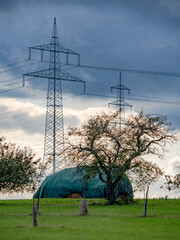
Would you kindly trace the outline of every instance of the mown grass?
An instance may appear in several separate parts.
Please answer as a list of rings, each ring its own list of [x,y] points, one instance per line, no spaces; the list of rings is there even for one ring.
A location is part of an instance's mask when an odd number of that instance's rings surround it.
[[[141,200],[136,201],[136,203],[128,205],[118,205],[108,206],[104,200],[88,200],[89,216],[79,216],[79,211],[78,206],[81,200],[75,199],[41,199],[39,212],[38,223],[37,227],[32,227],[32,200],[0,200],[0,239],[7,240],[23,240],[37,240],[41,239],[46,240],[54,240],[58,239],[68,240],[72,239],[83,240],[119,240],[117,239],[126,240],[164,240],[168,239],[175,240],[180,240],[180,200],[149,200],[148,205],[148,218],[142,218],[143,210],[143,201]]]

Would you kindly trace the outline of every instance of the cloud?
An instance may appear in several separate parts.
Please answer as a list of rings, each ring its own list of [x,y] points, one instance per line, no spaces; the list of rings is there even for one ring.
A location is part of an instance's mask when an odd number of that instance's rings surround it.
[[[13,1],[15,0],[7,0],[5,1],[0,1],[0,11],[10,11],[16,8],[17,8],[19,2],[20,4],[21,0]]]
[[[171,15],[176,17],[180,17],[180,4],[179,0],[170,0],[172,1],[166,0],[159,0],[159,4],[160,8],[164,9],[167,12]]]
[[[92,75],[92,74],[89,73],[84,70],[80,70],[79,73],[80,71],[80,78],[87,82],[91,82],[89,83],[96,82],[97,81],[97,77]]]
[[[16,146],[20,146],[22,148],[27,147],[32,149],[33,151],[37,156],[42,158],[43,154],[44,140],[44,132],[43,134],[30,132],[28,133],[22,130],[23,129],[19,129],[15,128],[17,129],[2,129],[0,132],[0,136],[4,136],[6,138],[6,142],[10,142],[16,144]]]
[[[93,7],[93,8],[98,6],[102,8],[105,6],[107,7],[111,6],[115,8],[115,7],[125,5],[129,5],[136,6],[137,4],[141,4],[144,2],[141,0],[137,0],[135,5],[134,1],[130,0],[122,1],[124,0],[110,0],[112,1],[104,0],[99,0],[93,1],[89,0],[83,1],[85,0],[75,0],[77,1],[69,0],[40,0],[37,2],[36,0],[32,0],[29,2],[28,2],[25,0],[15,0],[17,1],[11,0],[7,0],[5,1],[1,1],[0,4],[1,8],[7,9],[12,8],[18,5],[27,3],[31,5],[32,3],[33,5],[35,1],[37,5],[38,4],[42,4],[42,2],[48,4],[54,4],[60,6],[66,5],[77,6],[82,6]]]
[[[96,106],[98,107],[89,107],[85,109],[81,110],[80,109],[76,110],[72,108],[65,108],[64,111],[64,117],[67,118],[71,119],[75,118],[75,122],[73,122],[73,125],[76,127],[81,127],[79,126],[90,118],[88,117],[94,116],[92,115],[100,114],[102,112],[112,112],[112,110],[106,107],[100,107]]]
[[[31,117],[41,116],[45,114],[45,109],[42,107],[36,105],[31,102],[23,102],[18,100],[14,98],[1,98],[0,106],[6,107],[6,111],[8,112],[13,110],[13,112],[24,113],[26,113]]]
[[[169,160],[168,165],[168,169],[171,169],[169,170],[172,175],[176,175],[176,174],[180,173],[180,156],[177,156]]]
[[[34,4],[38,5],[43,3],[44,4],[48,4],[59,6],[65,6],[63,5],[69,6],[69,5],[73,7],[74,6],[78,6],[95,7],[99,6],[103,7],[104,5],[108,5],[112,6],[112,4],[107,3],[110,1],[105,1],[99,0],[95,1],[91,1],[75,0],[77,1],[69,0],[60,0],[62,1],[56,0],[39,0],[38,2],[35,0],[28,1],[24,0],[7,0],[5,1],[0,1],[0,9],[3,10],[10,11],[16,9],[22,5],[34,5]],[[118,4],[118,1],[114,0],[113,0],[113,4]]]
[[[13,135],[13,131],[19,130],[20,131],[24,131],[24,133],[31,134],[36,133],[43,134],[44,132],[44,125],[41,123],[45,121],[45,109],[42,107],[29,102],[25,102],[12,98],[2,98],[0,104],[0,110],[4,113],[0,115],[0,119],[1,129],[0,133],[3,134],[3,133],[6,129],[7,131],[11,130]]]

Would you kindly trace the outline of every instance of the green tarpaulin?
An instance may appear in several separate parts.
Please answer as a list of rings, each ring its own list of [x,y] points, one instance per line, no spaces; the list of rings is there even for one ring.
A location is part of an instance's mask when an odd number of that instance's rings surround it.
[[[100,180],[98,176],[96,176],[93,180],[89,181],[83,179],[84,173],[82,169],[77,171],[77,168],[68,168],[60,171],[52,175],[47,177],[42,184],[40,188],[37,192],[36,192],[34,197],[37,198],[40,190],[40,198],[65,198],[74,193],[79,193],[82,197],[89,198],[106,198],[107,196],[107,188],[106,184],[101,181]],[[133,198],[133,192],[131,183],[127,176],[126,178],[125,176],[124,180],[119,183],[115,189],[115,197],[117,197],[121,195]]]

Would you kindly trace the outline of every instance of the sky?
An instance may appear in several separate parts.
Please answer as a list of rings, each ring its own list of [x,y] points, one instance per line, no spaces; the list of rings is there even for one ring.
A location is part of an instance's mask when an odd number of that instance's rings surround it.
[[[109,1],[103,0],[90,1],[76,0],[50,0],[29,1],[21,0],[0,1],[0,125],[0,135],[5,136],[8,142],[13,142],[22,147],[27,146],[33,149],[37,156],[42,157],[43,153],[47,88],[47,79],[26,79],[26,86],[22,88],[22,74],[46,68],[48,64],[48,55],[44,62],[40,62],[40,53],[32,51],[32,60],[28,62],[28,48],[34,46],[50,43],[54,16],[57,20],[58,34],[62,45],[79,53],[81,57],[81,65],[113,68],[127,70],[122,72],[123,84],[131,90],[130,96],[125,94],[125,101],[133,106],[132,110],[126,109],[127,114],[143,109],[145,113],[166,115],[175,128],[177,133],[180,134],[180,72],[179,68],[180,56],[180,2],[176,0],[124,0],[113,0]],[[119,71],[102,70],[65,66],[63,69],[87,82],[87,95],[82,95],[83,90],[81,84],[63,83],[63,89],[64,119],[65,129],[69,126],[78,126],[90,116],[108,108],[108,104],[116,99],[116,92],[111,93],[110,88],[119,82]],[[169,148],[164,161],[158,163],[170,174],[175,174],[179,172],[180,166],[180,142]],[[157,183],[150,192],[150,197],[158,197],[167,195],[171,197],[177,197],[180,193],[170,192],[158,188],[162,183]],[[162,73],[164,74],[155,74],[155,72]],[[74,63],[74,59],[69,60]]]

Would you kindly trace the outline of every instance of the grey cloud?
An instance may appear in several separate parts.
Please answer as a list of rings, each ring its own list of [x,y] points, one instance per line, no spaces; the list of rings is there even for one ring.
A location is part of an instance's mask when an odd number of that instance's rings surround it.
[[[175,174],[173,175],[180,173],[180,160],[179,156],[176,157],[170,160],[168,164],[168,168],[171,170],[172,174]]]
[[[26,5],[32,6],[32,5],[36,6],[44,4],[51,6],[55,5],[58,6],[70,6],[74,7],[78,6],[96,9],[96,10],[100,11],[105,8],[109,8],[110,9],[115,8],[119,8],[116,10],[127,9],[132,9],[132,11],[135,11],[142,12],[145,14],[154,14],[154,12],[159,10],[160,9],[165,12],[170,14],[174,12],[177,12],[179,8],[179,2],[176,0],[170,0],[172,1],[166,0],[145,0],[147,1],[139,0],[135,0],[137,1],[131,0],[98,0],[75,0],[77,1],[71,0],[33,0],[29,1],[25,0],[8,0],[4,1],[0,1],[0,8],[2,11],[5,10],[11,10],[21,6]]]
[[[165,10],[165,11],[171,15],[176,17],[180,17],[180,4],[179,0],[170,0],[172,1],[166,0],[160,0],[158,1],[159,5],[160,8]]]
[[[3,130],[7,129],[8,130],[12,129],[10,130],[16,129],[16,130],[20,129],[24,131],[28,134],[32,134],[37,133],[44,134],[44,127],[42,123],[43,121],[44,123],[45,116],[39,116],[31,117],[26,113],[19,112],[15,113],[12,112],[10,115],[4,115],[4,117],[1,117],[0,122],[1,129]]]
[[[79,125],[79,119],[75,116],[71,116],[73,117],[64,117],[64,121],[66,125],[66,126],[70,127],[69,126],[73,127],[77,127],[78,123]]]
[[[1,1],[0,2],[0,11],[10,11],[17,8],[19,3],[22,1],[20,0],[16,0],[18,1],[14,0],[4,0],[6,1],[3,0]]]

